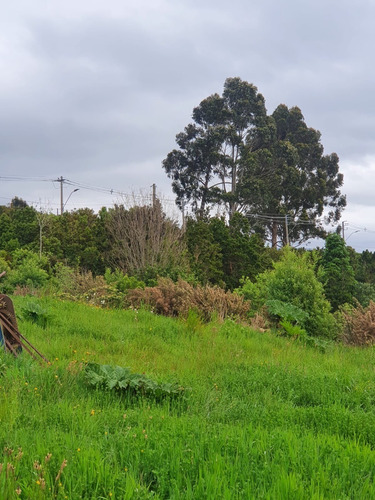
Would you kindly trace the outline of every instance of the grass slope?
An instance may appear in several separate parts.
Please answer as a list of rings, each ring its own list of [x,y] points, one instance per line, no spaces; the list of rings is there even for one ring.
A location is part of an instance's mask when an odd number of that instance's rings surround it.
[[[53,316],[45,330],[27,321],[19,321],[20,331],[51,360],[50,366],[41,366],[24,353],[16,360],[3,354],[0,359],[0,450],[0,484],[1,498],[103,499],[362,499],[375,498],[374,472],[375,468],[375,350],[332,346],[325,354],[270,334],[261,334],[231,322],[202,326],[193,315],[185,322],[159,317],[144,311],[114,311],[97,309],[74,303],[43,299],[39,301]],[[81,367],[88,361],[129,367],[158,381],[177,382],[192,389],[185,400],[160,402],[87,387]],[[19,315],[29,299],[16,296],[14,302]]]

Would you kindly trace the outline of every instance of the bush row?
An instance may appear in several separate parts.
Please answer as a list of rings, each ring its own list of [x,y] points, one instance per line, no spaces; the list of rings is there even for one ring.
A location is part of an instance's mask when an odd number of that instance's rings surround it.
[[[161,277],[150,286],[135,277],[116,271],[107,270],[103,276],[93,276],[91,272],[80,272],[60,263],[50,268],[46,259],[26,250],[14,251],[12,265],[0,258],[0,269],[6,271],[6,276],[2,278],[1,288],[5,293],[24,294],[50,294],[65,299],[83,301],[92,305],[102,307],[132,308],[146,307],[158,314],[186,318],[192,310],[202,321],[219,320],[230,318],[242,321],[260,329],[271,328],[281,334],[305,340],[309,338],[342,339],[350,344],[367,345],[375,343],[375,305],[371,300],[367,306],[348,304],[339,306],[333,315],[330,302],[326,299],[324,284],[320,279],[317,262],[311,253],[298,253],[287,247],[282,253],[280,260],[274,263],[273,269],[258,274],[255,279],[243,278],[241,286],[232,293],[216,286],[199,284],[193,281]]]

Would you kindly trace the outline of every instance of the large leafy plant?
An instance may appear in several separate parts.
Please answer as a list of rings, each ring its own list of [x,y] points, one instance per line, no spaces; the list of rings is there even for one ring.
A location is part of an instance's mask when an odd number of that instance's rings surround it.
[[[311,255],[307,253],[301,255],[287,247],[283,251],[282,259],[274,264],[274,269],[258,275],[255,282],[244,279],[242,288],[235,290],[252,303],[253,313],[263,306],[271,305],[271,314],[277,304],[279,310],[282,302],[283,308],[278,315],[280,319],[298,321],[300,327],[304,329],[310,336],[335,337],[335,321],[333,316],[330,312],[331,307],[324,295],[323,285],[317,279],[314,269],[314,263],[311,259]]]
[[[89,385],[96,387],[130,393],[134,395],[145,396],[151,396],[156,398],[171,397],[179,396],[185,393],[186,388],[176,383],[160,383],[149,378],[143,374],[133,373],[129,368],[125,367],[106,365],[101,365],[94,363],[90,363],[86,365],[85,371],[86,379]]]

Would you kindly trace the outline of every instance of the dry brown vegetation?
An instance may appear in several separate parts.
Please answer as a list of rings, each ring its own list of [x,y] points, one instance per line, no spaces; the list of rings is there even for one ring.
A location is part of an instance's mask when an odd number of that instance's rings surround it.
[[[133,274],[139,272],[143,272],[148,268],[165,269],[182,266],[186,257],[186,245],[181,231],[176,222],[167,217],[163,211],[160,201],[156,200],[155,204],[151,206],[137,206],[127,209],[122,205],[116,205],[111,212],[107,223],[109,234],[113,242],[110,258],[115,267],[126,273]]]
[[[346,343],[354,345],[371,345],[375,343],[375,303],[371,301],[370,302],[369,306],[365,308],[358,304],[357,308],[347,311],[342,311],[342,315],[344,320],[343,333],[343,338]]]
[[[217,287],[209,286],[192,285],[185,281],[180,279],[175,284],[170,278],[160,278],[157,286],[143,289],[136,289],[129,291],[127,299],[132,307],[139,307],[143,305],[151,308],[155,313],[170,316],[188,317],[189,311],[193,310],[197,312],[203,321],[208,321],[215,317],[222,321],[226,318],[246,319],[251,304],[240,296]]]

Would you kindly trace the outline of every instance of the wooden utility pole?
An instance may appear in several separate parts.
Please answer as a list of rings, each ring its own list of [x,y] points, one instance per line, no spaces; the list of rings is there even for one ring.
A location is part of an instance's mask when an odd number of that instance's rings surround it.
[[[63,197],[63,184],[66,179],[62,178],[64,177],[62,176],[55,181],[60,183],[60,215],[64,214],[63,213],[64,208]]]
[[[186,227],[185,210],[185,201],[183,201],[182,204],[182,231],[184,232]]]
[[[288,217],[289,216],[285,215],[285,223],[286,239],[286,245],[289,246],[289,241],[288,224]]]
[[[345,225],[346,221],[342,221],[342,237],[345,242]]]

